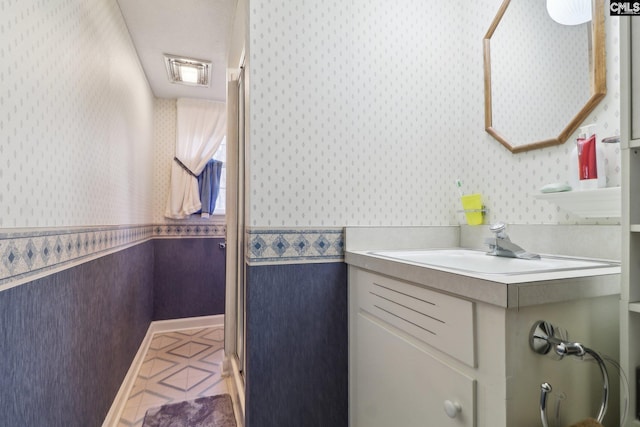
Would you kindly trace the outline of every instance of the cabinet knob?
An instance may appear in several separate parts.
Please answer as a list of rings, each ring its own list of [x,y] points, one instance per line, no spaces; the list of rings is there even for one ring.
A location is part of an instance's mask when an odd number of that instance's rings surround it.
[[[457,414],[461,412],[462,408],[460,404],[456,402],[449,400],[445,400],[444,405],[444,409],[448,417],[452,418],[456,418]]]

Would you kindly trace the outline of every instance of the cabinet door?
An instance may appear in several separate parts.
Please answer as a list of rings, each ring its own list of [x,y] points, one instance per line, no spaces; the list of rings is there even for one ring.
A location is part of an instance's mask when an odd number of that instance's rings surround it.
[[[358,358],[352,378],[356,392],[351,395],[356,400],[350,404],[356,427],[424,427],[475,426],[475,381],[436,359],[374,318],[359,313],[357,317],[357,331],[356,342]],[[451,411],[457,404],[461,410],[450,417],[445,411],[445,401]]]

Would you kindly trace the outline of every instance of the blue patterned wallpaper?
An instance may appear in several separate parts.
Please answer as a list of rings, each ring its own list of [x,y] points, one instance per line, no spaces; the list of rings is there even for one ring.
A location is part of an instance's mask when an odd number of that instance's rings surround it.
[[[246,312],[246,427],[282,427],[315,426],[348,427],[348,322],[347,267],[343,262],[319,264],[277,265],[260,265],[247,267]]]
[[[2,351],[0,399],[0,426],[101,426],[111,405],[152,320],[154,291],[152,242],[147,242],[33,281],[26,286],[20,286],[0,292],[0,322],[3,330],[0,336],[0,347]]]

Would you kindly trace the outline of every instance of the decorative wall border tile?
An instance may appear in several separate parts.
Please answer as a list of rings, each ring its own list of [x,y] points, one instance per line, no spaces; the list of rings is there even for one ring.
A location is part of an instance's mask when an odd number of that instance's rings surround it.
[[[192,225],[158,224],[146,225],[87,227],[73,227],[57,229],[0,230],[0,291],[25,283],[55,272],[154,238],[224,238],[226,231],[225,224]],[[342,262],[344,258],[344,229],[302,229],[249,229],[246,234],[247,248],[247,259],[250,264],[282,264],[317,262]]]
[[[0,291],[35,279],[65,268],[70,267],[154,238],[225,238],[226,227],[224,224],[195,225],[191,224],[146,224],[148,225],[81,227],[71,227],[56,229],[42,229],[38,228],[15,230],[10,229],[0,230]]]
[[[335,229],[261,229],[251,228],[246,231],[247,259],[249,264],[266,264],[318,262],[344,262],[344,232],[343,228]]]
[[[0,290],[43,276],[49,271],[62,269],[106,254],[122,248],[148,240],[153,237],[153,225],[136,225],[132,226],[75,227],[56,229],[29,229],[22,231],[14,231],[0,232]]]
[[[154,237],[159,238],[191,237],[226,238],[226,224],[208,224],[204,225],[196,224],[155,224],[153,230]]]

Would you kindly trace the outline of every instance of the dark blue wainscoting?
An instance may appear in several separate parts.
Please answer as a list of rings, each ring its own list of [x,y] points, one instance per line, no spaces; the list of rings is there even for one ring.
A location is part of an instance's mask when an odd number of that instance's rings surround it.
[[[152,318],[153,284],[153,242],[150,241],[0,293],[0,426],[61,427],[77,426],[90,427],[101,425],[144,337]]]
[[[223,314],[225,306],[225,250],[219,247],[219,243],[224,242],[223,238],[184,238],[182,239],[158,239],[154,241],[154,274],[155,278],[154,297],[154,320],[161,320]]]
[[[246,427],[346,427],[348,423],[348,328],[347,305],[347,269],[344,263],[250,266],[247,270],[246,312],[247,350],[246,397]]]

